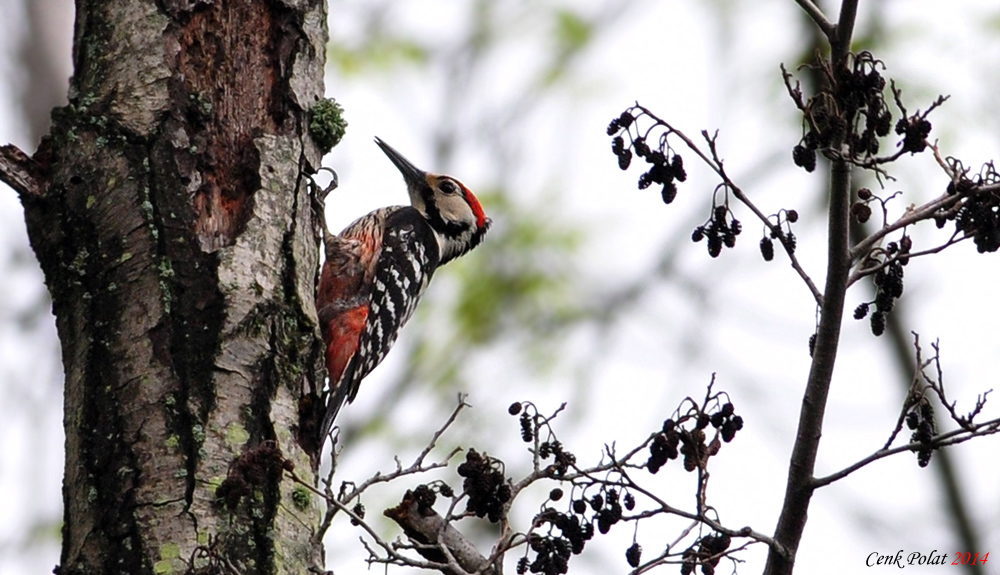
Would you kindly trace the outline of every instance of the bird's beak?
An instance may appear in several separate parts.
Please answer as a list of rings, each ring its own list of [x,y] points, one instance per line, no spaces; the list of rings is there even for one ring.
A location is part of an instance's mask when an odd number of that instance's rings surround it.
[[[427,186],[426,173],[415,166],[401,154],[379,138],[375,136],[374,141],[388,157],[402,174],[409,189],[418,189],[423,186]]]

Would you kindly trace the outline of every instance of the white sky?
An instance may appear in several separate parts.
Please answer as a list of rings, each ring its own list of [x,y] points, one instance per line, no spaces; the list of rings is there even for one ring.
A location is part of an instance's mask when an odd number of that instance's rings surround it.
[[[777,81],[777,64],[795,55],[798,13],[791,0],[739,2],[724,25],[709,17],[706,1],[674,0],[641,3],[592,49],[563,100],[544,107],[525,142],[514,193],[528,201],[554,185],[570,191],[545,208],[593,223],[581,259],[585,274],[603,287],[642,276],[659,256],[657,250],[696,214],[707,213],[713,180],[685,153],[690,178],[673,206],[664,207],[653,190],[635,191],[636,167],[624,174],[617,169],[603,126],[636,99],[695,137],[701,129],[720,129],[720,146],[730,172],[766,213],[794,207],[806,216],[799,226],[800,255],[817,284],[822,286],[823,237],[807,231],[822,182],[798,169],[766,170],[776,153],[785,166],[797,133],[793,108]],[[511,427],[493,449],[512,465],[515,457],[500,444],[515,435],[514,421],[491,414],[512,401],[531,399],[548,411],[570,397],[561,438],[583,460],[595,460],[600,442],[615,440],[628,446],[656,426],[684,395],[699,396],[714,371],[748,425],[713,463],[711,496],[725,524],[771,533],[783,493],[785,469],[808,360],[803,349],[814,324],[812,299],[781,256],[764,265],[756,248],[757,229],[748,210],[735,208],[746,229],[737,248],[709,261],[702,246],[682,242],[677,272],[685,277],[713,278],[705,312],[675,281],[651,292],[595,351],[596,334],[580,333],[566,346],[568,355],[599,352],[604,360],[590,364],[591,391],[579,392],[579,373],[565,367],[543,379],[523,366],[507,367],[514,351],[505,348],[475,360],[479,375],[469,391],[476,409],[461,429],[486,437],[477,418]],[[983,540],[983,550],[958,549],[949,535],[932,474],[906,455],[880,462],[816,494],[797,562],[798,573],[838,573],[860,571],[869,552],[984,552],[1000,548],[1000,496],[995,461],[998,439],[990,438],[954,449]],[[994,112],[1000,54],[999,11],[990,1],[895,0],[881,2],[893,41],[876,55],[887,63],[888,75],[902,79],[909,108],[922,108],[942,91],[953,98],[931,118],[944,149],[974,165],[998,155],[998,117]],[[340,173],[341,188],[328,199],[328,222],[336,230],[373,208],[406,200],[398,174],[370,141],[377,134],[424,168],[435,170],[427,133],[439,109],[435,82],[445,72],[432,65],[426,70],[346,78],[328,76],[328,91],[344,105],[350,125],[347,138],[326,160]],[[940,337],[950,394],[966,411],[979,391],[991,387],[1000,363],[1000,340],[995,336],[997,256],[978,256],[971,245],[961,245],[938,257],[909,264],[904,298],[913,328],[926,343]],[[875,450],[884,442],[897,414],[901,392],[884,357],[888,345],[872,337],[865,322],[847,321],[817,472],[828,474]],[[34,445],[29,439],[35,419],[2,405],[7,447],[0,458],[0,493],[32,492],[32,496],[0,499],[0,574],[48,572],[58,560],[58,546],[46,545],[24,555],[2,546],[20,534],[26,521],[58,510],[61,443],[57,429],[44,434],[52,444]],[[496,64],[495,85],[476,85],[463,102],[474,108],[516,96],[518,74],[539,48],[540,29],[527,27]],[[30,341],[30,352],[14,327],[0,322],[0,366],[5,377],[52,379],[55,344]],[[395,27],[444,42],[461,22],[453,2],[419,0],[390,12]],[[944,187],[944,177],[923,157],[898,163],[891,190],[904,189],[914,194],[893,209],[934,196]],[[627,572],[623,554],[633,535],[631,526],[617,528],[605,544],[597,537],[572,573]],[[475,190],[496,180],[480,142],[470,142],[447,169]],[[389,468],[387,447],[368,444],[346,449],[340,466],[343,479],[362,479],[369,470]],[[363,551],[345,525],[334,524],[338,539],[328,541],[329,567],[341,573],[360,571]],[[399,366],[389,357],[344,416],[359,419],[379,408],[378,388]],[[5,188],[0,200],[1,245],[25,241],[16,197]],[[24,142],[11,111],[11,84],[0,85],[0,142]],[[356,30],[357,1],[338,6],[331,33],[350,37]],[[641,527],[638,539],[648,554],[675,535],[676,527]],[[0,279],[9,299],[39,289],[40,276]],[[0,71],[9,78],[13,36],[14,14],[0,33]],[[652,483],[667,492],[690,493],[688,476],[662,472]],[[745,554],[741,573],[760,572],[765,554],[759,549]],[[27,484],[18,470],[35,457],[46,461]],[[400,421],[399,426],[419,434],[426,422]],[[856,289],[848,297],[849,310],[868,296]],[[47,417],[44,425],[59,426],[62,417]],[[372,516],[379,501],[365,500]],[[930,568],[910,567],[908,573],[930,572]],[[986,415],[999,413],[994,399]]]

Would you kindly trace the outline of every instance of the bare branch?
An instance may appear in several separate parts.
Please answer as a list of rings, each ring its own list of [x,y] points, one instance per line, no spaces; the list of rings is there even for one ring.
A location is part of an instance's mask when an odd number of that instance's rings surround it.
[[[673,546],[668,546],[660,555],[636,567],[629,575],[637,575],[648,572],[662,565],[679,564],[686,563],[682,553],[675,552],[671,552]],[[701,558],[700,561],[706,563],[722,558],[728,558],[735,562],[742,562],[733,557],[734,554],[747,548],[756,542],[750,541],[739,546],[711,556]],[[673,556],[677,559],[668,560]]]
[[[38,163],[13,144],[0,146],[0,180],[7,184],[22,197],[41,197],[43,193],[43,184],[40,177]]]
[[[814,487],[820,487],[836,481],[873,462],[897,453],[908,451],[934,450],[939,448],[964,442],[975,437],[990,435],[1000,432],[1000,418],[976,424],[974,419],[983,409],[989,391],[978,396],[975,408],[967,415],[959,415],[955,409],[955,402],[949,402],[946,397],[943,384],[943,374],[940,364],[940,353],[938,341],[931,344],[935,352],[935,356],[924,361],[918,334],[913,333],[916,362],[916,372],[911,389],[904,401],[899,419],[888,441],[883,447],[867,457],[836,473],[813,481]],[[889,447],[901,429],[906,414],[916,405],[925,399],[926,389],[932,389],[959,428],[950,432],[939,434],[927,441],[913,441],[909,444],[894,448]],[[935,367],[936,379],[927,375],[926,370],[932,363]],[[917,387],[922,378],[926,385]]]
[[[721,178],[724,184],[740,202],[747,206],[762,223],[770,230],[774,230],[778,227],[753,203],[740,187],[735,184],[725,171],[723,162],[718,153],[716,146],[717,134],[711,137],[706,130],[701,133],[709,147],[709,154],[705,153],[698,145],[685,134],[654,114],[643,106],[636,104],[636,108],[640,110],[651,119],[682,140],[688,148],[701,158],[703,162]],[[812,294],[818,305],[822,302],[822,294],[799,262],[792,248],[786,242],[782,241],[782,245],[791,262],[792,268],[796,271]]]
[[[947,248],[970,238],[971,236],[958,237],[958,232],[956,232],[944,243],[933,248],[909,253],[899,253],[880,262],[876,265],[871,267],[856,269],[851,275],[848,280],[848,287],[865,277],[873,274],[890,266],[901,259],[910,259],[933,254],[939,253]],[[865,258],[862,262],[866,261],[869,258]]]
[[[808,15],[827,38],[830,42],[834,42],[836,29],[834,24],[828,20],[826,16],[819,7],[810,0],[796,0],[796,2]]]
[[[949,163],[941,154],[937,141],[930,146],[936,161],[952,182],[953,184],[958,182],[967,172],[960,172],[956,170]]]
[[[732,529],[709,517],[704,512],[698,513],[690,513],[672,506],[652,492],[646,489],[632,479],[627,470],[627,458],[612,461],[623,481],[611,481],[595,477],[590,470],[582,471],[581,474],[589,477],[595,481],[604,484],[628,488],[644,495],[661,508],[655,514],[662,512],[693,520],[698,523],[707,525],[716,531],[734,537],[747,537],[771,546],[781,546],[770,537],[758,532],[747,526],[737,529]],[[701,489],[702,482],[699,482],[699,489]]]
[[[905,421],[906,416],[909,411],[919,400],[922,394],[918,389],[916,376],[915,375],[910,389],[903,403],[896,423],[889,437],[882,448],[884,450],[889,449],[902,429]]]
[[[416,549],[423,557],[435,563],[433,569],[446,573],[457,575],[472,573],[494,574],[498,571],[476,548],[474,544],[431,508],[423,508],[414,496],[412,491],[407,491],[399,505],[384,512],[385,516],[391,519],[401,527],[408,538],[421,544]]]
[[[835,63],[843,62],[849,53],[857,14],[858,0],[842,0],[841,7],[837,25],[830,40],[832,52],[831,57],[831,61]]]
[[[862,468],[876,461],[895,454],[910,451],[917,451],[929,447],[933,449],[959,444],[974,438],[1000,433],[1000,418],[991,420],[972,425],[967,429],[958,429],[936,436],[929,445],[921,442],[915,442],[889,449],[880,449],[863,459],[837,472],[822,478],[817,478],[812,481],[812,488],[822,487],[841,479]]]
[[[339,496],[334,493],[332,482],[337,460],[336,441],[331,442],[333,464],[327,477],[323,480],[324,488],[322,492],[291,474],[291,478],[327,501],[327,508],[323,520],[313,536],[314,540],[321,541],[331,524],[336,514],[350,502],[372,486],[381,483],[387,483],[404,476],[418,474],[445,467],[454,456],[462,450],[459,446],[453,449],[445,458],[438,462],[426,464],[425,460],[443,434],[455,421],[462,410],[468,406],[466,394],[460,394],[455,408],[443,425],[435,432],[427,445],[418,455],[410,466],[404,469],[398,459],[396,459],[396,469],[392,472],[384,474],[379,472],[358,485],[354,485],[350,491],[346,488],[353,483],[345,482],[341,485]]]
[[[850,256],[853,261],[863,258],[885,237],[891,233],[902,228],[930,218],[938,211],[949,207],[958,202],[965,196],[958,194],[950,194],[946,193],[920,207],[907,209],[906,213],[894,222],[881,228],[854,246],[850,252]],[[983,186],[982,190],[989,186]]]
[[[960,415],[956,410],[957,401],[948,401],[945,393],[943,372],[940,362],[940,344],[936,341],[930,345],[936,351],[934,356],[921,365],[920,360],[921,349],[919,345],[919,336],[914,333],[916,351],[918,363],[921,367],[920,373],[929,388],[934,391],[941,403],[948,412],[952,420],[963,429],[969,431],[973,430],[973,420],[984,408],[988,394],[992,392],[992,388],[977,396],[976,404],[972,411],[965,415]],[[935,367],[936,379],[930,378],[923,369],[933,363]]]
[[[465,568],[468,551],[466,547],[475,549],[463,536],[452,528],[447,521],[431,511],[437,517],[435,525],[444,526],[445,532],[439,543],[431,543],[407,533],[417,544],[410,546],[390,543],[382,538],[362,517],[336,498],[319,491],[302,480],[292,471],[286,471],[287,476],[295,482],[325,499],[330,507],[347,515],[355,525],[360,526],[386,554],[383,558],[361,537],[362,543],[369,553],[369,563],[385,563],[439,571],[447,574],[466,575],[477,570]],[[425,557],[427,561],[418,560],[399,553],[397,548],[412,548]],[[411,524],[425,530],[429,524],[428,520],[415,521]],[[385,515],[399,522],[397,518],[391,514],[394,510],[386,510]],[[459,549],[460,553],[451,553],[452,548]],[[410,497],[411,492],[407,491],[406,497]],[[484,557],[480,564],[485,565]],[[484,574],[491,571],[479,571]],[[402,505],[394,509],[402,509]],[[400,524],[406,531],[406,527]]]
[[[467,402],[468,395],[461,392],[458,396],[458,402],[455,408],[445,422],[433,435],[429,443],[419,455],[410,467],[417,467],[422,465],[423,461],[436,445],[438,441],[443,434],[456,420],[461,411],[465,408],[471,406]]]
[[[339,498],[342,503],[347,503],[357,497],[372,485],[389,482],[403,476],[424,473],[436,469],[446,467],[451,459],[463,449],[456,447],[441,461],[433,463],[425,463],[426,458],[436,445],[437,442],[443,434],[455,421],[460,412],[469,405],[465,400],[467,396],[460,393],[458,404],[444,424],[435,432],[429,443],[416,458],[410,466],[404,469],[397,459],[397,468],[392,472],[384,474],[379,472],[358,485],[353,490],[343,493]]]

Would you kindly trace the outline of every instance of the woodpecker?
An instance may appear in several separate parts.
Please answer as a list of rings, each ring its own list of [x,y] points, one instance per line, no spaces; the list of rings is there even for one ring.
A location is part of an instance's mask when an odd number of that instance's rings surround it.
[[[326,408],[320,443],[328,436],[342,404],[354,401],[361,382],[384,358],[396,340],[399,331],[412,315],[433,274],[438,267],[468,252],[481,243],[491,224],[475,195],[464,185],[452,177],[422,171],[389,145],[376,137],[375,142],[401,173],[408,189],[410,205],[380,208],[356,220],[338,235],[324,233],[325,261],[321,273],[317,296],[317,309],[326,348],[325,360],[330,384],[325,398]]]

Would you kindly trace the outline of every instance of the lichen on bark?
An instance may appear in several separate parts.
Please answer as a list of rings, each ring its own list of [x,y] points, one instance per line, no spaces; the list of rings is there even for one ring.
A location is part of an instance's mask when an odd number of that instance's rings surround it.
[[[322,548],[311,535],[320,517],[312,505],[297,505],[292,484],[269,474],[233,510],[217,502],[215,492],[239,456],[263,443],[276,446],[301,478],[311,478],[314,455],[298,444],[299,403],[318,393],[322,371],[313,292],[318,265],[318,226],[307,177],[319,164],[320,154],[308,134],[308,107],[322,97],[326,34],[324,1],[279,2],[129,0],[112,3],[78,1],[70,104],[53,112],[53,128],[32,159],[23,158],[21,197],[30,238],[52,296],[66,373],[66,453],[64,543],[59,574],[209,572],[225,562],[246,573],[300,573],[322,566]]]

